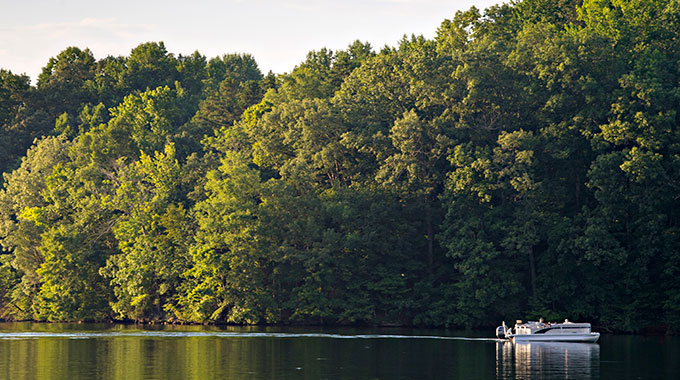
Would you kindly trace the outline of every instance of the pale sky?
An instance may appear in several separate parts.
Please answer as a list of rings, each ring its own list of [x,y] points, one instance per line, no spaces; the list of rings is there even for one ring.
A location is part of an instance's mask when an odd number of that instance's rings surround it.
[[[344,49],[355,40],[368,41],[376,51],[385,45],[395,46],[404,34],[414,34],[432,38],[443,19],[451,19],[457,10],[465,10],[472,6],[482,9],[502,1],[498,0],[230,0],[217,1],[197,0],[167,0],[163,1],[125,0],[103,1],[91,0],[0,0],[0,67],[17,74],[26,73],[34,81],[49,59],[68,47],[90,48],[97,60],[109,56],[129,55],[131,49],[143,42],[163,41],[168,51],[177,55],[187,55],[197,51],[209,58],[228,53],[249,53],[253,55],[264,74],[270,70],[276,73],[288,72],[305,59],[307,52],[325,47],[334,50]]]

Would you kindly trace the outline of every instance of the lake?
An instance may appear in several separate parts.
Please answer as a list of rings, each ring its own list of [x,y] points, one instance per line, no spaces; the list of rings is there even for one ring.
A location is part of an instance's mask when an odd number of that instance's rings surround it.
[[[514,344],[489,338],[495,332],[466,332],[446,330],[251,327],[69,324],[1,323],[0,328],[0,379],[89,379],[367,379],[664,379],[680,379],[680,338],[604,335],[597,344],[567,343],[546,343]]]

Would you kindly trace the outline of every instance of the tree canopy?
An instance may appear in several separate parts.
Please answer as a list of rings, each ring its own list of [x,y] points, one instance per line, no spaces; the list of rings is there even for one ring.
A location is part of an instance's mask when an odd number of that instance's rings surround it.
[[[290,73],[264,75],[249,54],[229,54],[209,59],[199,53],[175,56],[160,41],[141,44],[125,56],[96,59],[88,49],[69,47],[48,61],[33,87],[27,77],[0,69],[0,171],[4,172],[0,194],[0,315],[7,319],[172,321],[225,323],[348,324],[485,327],[503,320],[533,318],[587,320],[612,331],[676,330],[680,320],[680,74],[680,2],[676,0],[523,0],[479,10],[473,7],[442,22],[434,39],[411,35],[376,52],[367,42],[355,41],[344,50],[312,50]]]

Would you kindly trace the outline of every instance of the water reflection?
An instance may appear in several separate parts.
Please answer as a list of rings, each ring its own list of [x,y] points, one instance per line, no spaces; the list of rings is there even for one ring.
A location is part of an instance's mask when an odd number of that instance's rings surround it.
[[[472,336],[424,334],[411,330],[378,330],[377,334],[367,330],[341,329],[337,330],[266,327],[161,326],[34,325],[1,324],[0,329],[0,379],[24,380],[123,380],[134,379],[157,380],[208,380],[213,379],[248,380],[305,380],[309,379],[360,380],[388,379],[423,380],[488,379],[494,377],[494,342],[490,339],[476,340]]]
[[[496,378],[501,379],[599,379],[600,348],[598,344],[592,343],[572,343],[542,342],[524,343],[496,342]]]
[[[199,380],[222,379],[245,380],[295,380],[320,379],[347,380],[402,379],[406,380],[509,379],[680,379],[680,337],[656,337],[603,335],[598,344],[560,343],[542,343],[504,344],[488,338],[487,332],[474,333],[457,331],[396,329],[342,329],[266,327],[91,325],[1,323],[0,328],[0,379],[25,380],[125,380],[130,379],[161,380]]]

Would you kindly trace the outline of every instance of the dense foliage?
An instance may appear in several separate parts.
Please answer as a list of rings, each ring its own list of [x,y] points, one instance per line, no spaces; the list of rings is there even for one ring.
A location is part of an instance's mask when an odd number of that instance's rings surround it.
[[[412,36],[378,52],[358,40],[343,51],[315,50],[289,74],[263,76],[251,56],[234,54],[208,60],[198,53],[175,57],[160,43],[143,43],[126,56],[96,60],[90,51],[71,47],[48,61],[34,88],[28,77],[0,70],[0,170],[5,172],[0,193],[0,307],[5,318],[49,320],[114,320],[255,323],[391,324],[480,327],[519,317],[584,319],[614,330],[633,331],[680,326],[680,0],[526,0],[478,11],[475,7],[443,22],[433,40]]]

